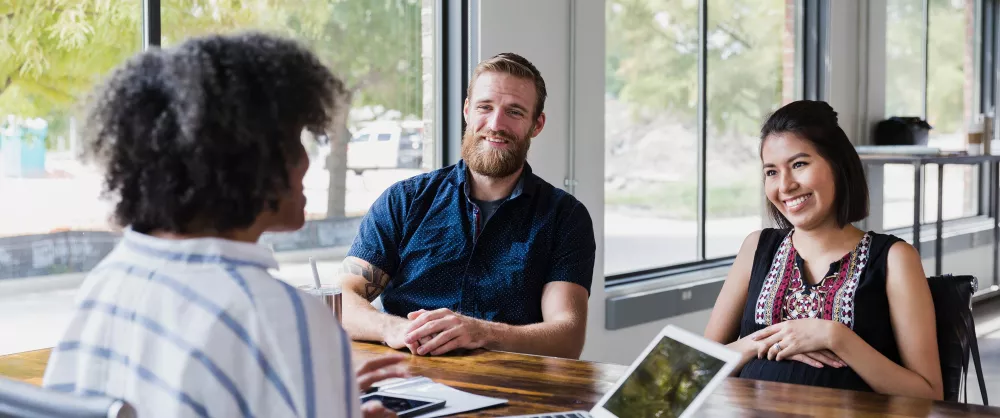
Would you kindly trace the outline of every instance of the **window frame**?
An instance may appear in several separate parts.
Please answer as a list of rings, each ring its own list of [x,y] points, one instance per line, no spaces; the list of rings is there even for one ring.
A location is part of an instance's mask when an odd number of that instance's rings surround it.
[[[996,57],[1000,42],[1000,33],[997,29],[1000,22],[1000,0],[976,0],[973,4],[974,21],[976,25],[973,42],[979,43],[979,47],[974,49],[974,63],[978,85],[973,88],[974,92],[972,107],[980,113],[988,114],[997,102],[997,80],[999,68]],[[975,174],[977,183],[977,212],[956,218],[942,220],[943,229],[947,230],[950,222],[952,225],[994,217],[997,209],[992,207],[989,164],[980,164]],[[927,121],[928,113],[930,22],[930,0],[922,0],[921,6],[923,11],[922,46],[921,58],[922,64],[921,118]],[[883,225],[873,225],[893,235],[912,234],[912,224],[887,228]],[[926,165],[921,167],[921,196],[927,196],[927,186],[928,178]],[[936,226],[936,220],[921,221],[921,229]],[[927,215],[927,205],[921,205],[923,211],[920,215],[923,220]],[[994,128],[993,139],[999,139],[998,130]]]
[[[696,260],[688,262],[614,274],[605,274],[605,283],[608,287],[683,275],[699,271],[731,265],[737,254],[710,258],[706,256],[707,233],[706,229],[707,211],[707,132],[708,102],[707,98],[708,78],[708,0],[700,0],[698,7],[698,24],[699,34],[698,59],[697,150],[696,174],[697,178],[696,237]],[[796,55],[796,74],[794,80],[795,97],[816,100],[826,100],[828,92],[829,18],[830,0],[796,0]],[[760,208],[763,222],[768,224],[762,203]]]
[[[470,38],[474,34],[471,30],[476,24],[471,6],[475,0],[459,0],[455,1],[433,0],[434,14],[434,68],[429,71],[435,78],[433,95],[435,103],[432,117],[434,126],[432,142],[436,148],[433,160],[424,163],[431,170],[441,168],[454,162],[460,157],[461,138],[464,126],[461,112],[473,57]],[[140,47],[135,53],[144,52],[162,46],[162,0],[138,0],[141,25],[139,29],[141,40]],[[91,268],[62,263],[52,265],[60,271],[41,275],[20,275],[16,271],[12,277],[0,277],[0,279],[32,277],[43,277],[87,274]],[[96,257],[104,258],[121,237],[120,232],[108,231],[107,237],[95,231],[70,229],[68,233],[98,234],[103,246]],[[26,237],[28,242],[47,239],[47,234],[13,235],[13,238]],[[307,220],[300,233],[314,224],[324,220]],[[309,247],[301,249],[316,250],[327,247]],[[297,255],[286,249],[291,258]]]

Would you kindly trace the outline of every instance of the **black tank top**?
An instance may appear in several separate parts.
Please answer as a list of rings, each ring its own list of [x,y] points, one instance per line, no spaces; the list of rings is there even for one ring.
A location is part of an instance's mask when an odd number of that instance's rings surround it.
[[[775,323],[787,320],[810,317],[838,321],[849,327],[868,344],[897,364],[902,364],[890,320],[889,306],[886,291],[886,265],[889,248],[900,239],[894,236],[867,232],[855,250],[831,265],[829,273],[818,283],[813,286],[803,282],[799,271],[804,271],[803,261],[791,244],[790,230],[765,229],[761,232],[754,259],[746,304],[740,330],[741,338]],[[753,358],[741,371],[740,377],[771,381],[863,391],[873,391],[851,367],[834,368],[827,366],[818,368],[796,361],[773,361]]]

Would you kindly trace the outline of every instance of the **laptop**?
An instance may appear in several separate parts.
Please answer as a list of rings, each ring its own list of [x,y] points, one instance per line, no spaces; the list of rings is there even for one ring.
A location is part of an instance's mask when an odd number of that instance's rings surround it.
[[[650,343],[632,364],[627,371],[590,411],[577,411],[518,416],[509,418],[620,418],[630,417],[689,418],[721,382],[730,375],[740,360],[740,354],[720,344],[674,326],[668,324]]]

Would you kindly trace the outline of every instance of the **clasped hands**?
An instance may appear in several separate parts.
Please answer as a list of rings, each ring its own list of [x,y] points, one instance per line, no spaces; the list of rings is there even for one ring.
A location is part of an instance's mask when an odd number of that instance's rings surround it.
[[[486,344],[487,327],[483,321],[456,313],[448,309],[444,308],[430,311],[420,310],[409,313],[407,317],[408,321],[402,322],[391,331],[385,341],[388,346],[395,349],[408,348],[413,354],[422,355],[441,355],[459,349],[474,349],[482,347]]]
[[[848,365],[834,353],[832,348],[840,333],[846,328],[838,322],[819,319],[800,319],[784,321],[770,326],[747,336],[737,341],[737,349],[744,354],[744,359],[749,360],[748,356],[755,356],[759,359],[765,358],[778,361],[787,360],[798,361],[819,368],[826,366],[837,368],[844,367]]]

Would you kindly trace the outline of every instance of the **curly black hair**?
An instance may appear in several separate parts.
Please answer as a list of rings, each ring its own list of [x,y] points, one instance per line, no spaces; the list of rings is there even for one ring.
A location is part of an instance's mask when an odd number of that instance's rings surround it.
[[[263,210],[277,210],[280,196],[290,188],[288,171],[301,157],[300,137],[304,128],[318,133],[328,128],[335,111],[344,104],[345,86],[313,53],[294,41],[262,33],[246,33],[193,38],[171,49],[152,49],[135,56],[119,68],[93,93],[83,126],[84,158],[98,162],[104,169],[104,195],[114,201],[114,222],[144,233],[155,230],[177,233],[223,232],[250,226]]]

